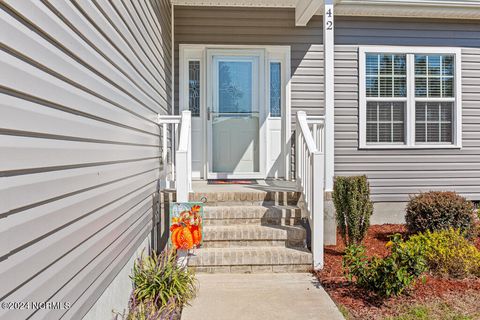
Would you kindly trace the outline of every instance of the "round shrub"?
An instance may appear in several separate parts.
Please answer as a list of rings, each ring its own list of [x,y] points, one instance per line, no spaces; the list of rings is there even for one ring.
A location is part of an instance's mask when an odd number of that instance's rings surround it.
[[[436,275],[445,276],[456,278],[465,278],[471,276],[480,277],[480,251],[468,240],[464,236],[462,231],[451,229],[433,232],[429,231],[415,235],[405,242],[405,246],[415,248],[419,246],[422,248],[424,257],[431,272]]]
[[[412,197],[406,208],[406,220],[408,230],[412,233],[416,233],[428,231],[443,230],[451,228],[458,229],[469,232],[473,226],[474,216],[473,204],[461,196],[454,192],[426,192]]]

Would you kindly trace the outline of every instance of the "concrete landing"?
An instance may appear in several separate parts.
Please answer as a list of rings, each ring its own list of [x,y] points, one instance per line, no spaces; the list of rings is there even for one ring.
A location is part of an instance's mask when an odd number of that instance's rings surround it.
[[[192,302],[192,306],[185,307],[182,314],[182,320],[296,320],[340,320],[344,318],[328,295],[311,274],[301,273],[295,273],[271,274],[196,274],[199,281],[199,290],[197,298]]]

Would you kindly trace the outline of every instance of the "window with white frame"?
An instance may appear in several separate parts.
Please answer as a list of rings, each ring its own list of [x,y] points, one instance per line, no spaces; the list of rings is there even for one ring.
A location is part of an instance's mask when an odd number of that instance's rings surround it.
[[[460,49],[388,47],[382,48],[365,47],[359,49],[360,59],[360,133],[360,147],[366,148],[447,147],[461,147],[461,53]]]

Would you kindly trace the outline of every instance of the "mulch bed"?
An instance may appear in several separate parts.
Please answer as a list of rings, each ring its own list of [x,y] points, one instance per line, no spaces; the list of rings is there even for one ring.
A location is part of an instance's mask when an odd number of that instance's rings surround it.
[[[419,280],[413,289],[401,296],[385,299],[380,298],[348,282],[343,275],[342,266],[342,259],[345,246],[339,234],[337,246],[325,246],[325,264],[324,269],[316,273],[319,280],[324,288],[336,303],[347,309],[352,319],[383,319],[389,316],[395,315],[399,305],[404,305],[410,303],[418,304],[428,300],[455,296],[461,294],[480,294],[480,279],[453,280],[453,279],[438,278],[427,275],[425,283]],[[406,230],[404,225],[375,225],[370,227],[364,243],[368,255],[383,257],[389,254],[389,250],[384,246],[389,240],[389,236],[396,233],[405,234]],[[480,250],[480,238],[475,243]]]

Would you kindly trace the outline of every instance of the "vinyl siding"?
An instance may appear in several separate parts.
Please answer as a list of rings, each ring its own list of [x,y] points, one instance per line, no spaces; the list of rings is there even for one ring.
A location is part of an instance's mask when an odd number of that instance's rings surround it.
[[[169,0],[132,1],[78,1],[74,3],[61,0],[48,2],[7,0],[0,4],[0,169],[0,301],[67,302],[72,306],[67,310],[44,310],[0,311],[0,319],[81,319],[152,231],[153,198],[156,193],[159,174],[159,129],[155,121],[158,113],[167,114],[171,109],[171,21]]]
[[[335,169],[336,175],[346,175],[367,174],[372,188],[373,200],[378,201],[407,201],[409,195],[422,191],[437,190],[455,190],[472,200],[480,200],[480,40],[480,24],[473,22],[458,23],[446,20],[439,21],[429,20],[356,19],[336,18],[335,77]],[[358,150],[358,49],[359,45],[433,46],[462,47],[462,76],[463,148],[459,150],[438,149],[410,150]]]
[[[247,45],[286,45],[291,46],[291,72],[292,80],[291,84],[292,116],[299,110],[305,110],[310,114],[321,114],[323,102],[323,91],[319,88],[323,86],[323,63],[322,28],[321,17],[314,16],[307,27],[295,27],[295,13],[293,9],[249,8],[191,7],[175,6],[174,14],[175,18],[174,36],[175,44],[175,73],[176,85],[175,106],[178,111],[178,44],[210,44]]]

